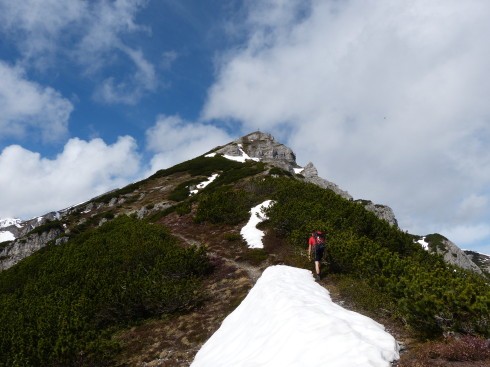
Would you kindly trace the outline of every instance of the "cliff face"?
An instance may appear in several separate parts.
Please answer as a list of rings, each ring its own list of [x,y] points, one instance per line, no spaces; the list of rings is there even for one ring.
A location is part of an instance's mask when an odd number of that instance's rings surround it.
[[[421,238],[418,242],[427,250],[443,256],[444,260],[448,263],[455,265],[461,268],[475,272],[479,274],[483,274],[482,268],[479,267],[476,263],[472,261],[472,258],[456,245],[445,237],[439,234],[431,234]]]
[[[64,232],[59,229],[52,229],[48,231],[40,233],[34,233],[10,243],[0,251],[0,271],[5,270],[11,267],[21,260],[29,256],[43,247],[50,241]]]
[[[451,263],[460,267],[466,269],[482,274],[482,270],[475,264],[465,252],[448,239],[444,239],[443,242],[446,248],[446,251],[437,250],[438,253],[443,255],[446,262]]]

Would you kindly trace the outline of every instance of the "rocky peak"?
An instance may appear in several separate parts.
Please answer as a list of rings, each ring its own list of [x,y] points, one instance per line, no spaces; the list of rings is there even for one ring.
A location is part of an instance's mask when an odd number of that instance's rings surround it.
[[[235,140],[227,145],[217,148],[213,153],[239,157],[247,156],[253,159],[258,159],[288,171],[295,175],[299,179],[312,183],[323,188],[332,190],[337,194],[348,200],[353,200],[353,197],[346,191],[340,189],[338,185],[319,176],[317,168],[310,162],[304,167],[300,167],[296,161],[296,154],[288,147],[276,141],[274,137],[270,134],[257,131]],[[387,221],[392,225],[397,225],[397,221],[395,217],[392,209],[384,205],[376,205],[371,202],[366,201],[367,204],[366,209],[374,213],[379,218]]]
[[[243,156],[245,154],[252,158],[257,158],[265,162],[279,164],[289,170],[289,166],[299,167],[296,162],[296,156],[290,148],[282,144],[275,141],[274,137],[270,134],[264,133],[258,131],[237,139],[215,151],[214,153],[235,156]]]

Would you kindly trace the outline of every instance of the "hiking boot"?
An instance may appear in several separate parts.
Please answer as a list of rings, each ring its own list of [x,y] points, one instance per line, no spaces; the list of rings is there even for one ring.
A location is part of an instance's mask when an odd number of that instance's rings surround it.
[[[315,280],[319,281],[320,279],[320,275],[319,274],[315,274]]]

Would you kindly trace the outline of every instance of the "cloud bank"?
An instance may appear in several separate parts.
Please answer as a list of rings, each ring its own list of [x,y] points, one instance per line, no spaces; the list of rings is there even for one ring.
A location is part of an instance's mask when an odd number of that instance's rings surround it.
[[[141,163],[136,144],[132,137],[120,137],[113,145],[108,145],[100,139],[85,141],[75,138],[68,141],[64,147],[63,151],[53,159],[44,158],[38,153],[27,150],[17,145],[7,146],[0,154],[0,193],[2,205],[0,209],[0,218],[7,217],[19,217],[26,219],[70,206],[88,200],[97,195],[125,185],[139,173]]]
[[[490,158],[487,147],[490,142],[490,104],[486,101],[490,91],[490,45],[485,36],[490,33],[490,24],[487,20],[490,4],[480,1],[391,1],[386,0],[306,1],[251,1],[247,20],[241,25],[247,32],[246,42],[222,56],[217,66],[217,79],[209,91],[207,102],[203,110],[203,120],[223,119],[240,122],[244,131],[260,129],[287,141],[300,159],[311,160],[318,166],[320,175],[337,183],[357,198],[366,198],[392,206],[402,228],[414,233],[450,232],[459,227],[467,230],[461,241],[488,238],[490,213],[487,204],[490,196]]]

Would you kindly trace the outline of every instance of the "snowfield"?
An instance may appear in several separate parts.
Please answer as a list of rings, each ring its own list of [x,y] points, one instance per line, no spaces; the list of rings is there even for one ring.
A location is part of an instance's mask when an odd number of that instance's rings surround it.
[[[384,330],[383,326],[369,318],[333,303],[327,290],[315,282],[311,272],[307,270],[281,265],[268,267],[244,300],[223,322],[221,326],[202,347],[195,357],[192,367],[317,367],[389,367],[392,361],[399,358],[398,346],[394,338]]]
[[[262,239],[264,235],[263,231],[256,228],[258,224],[267,219],[266,215],[263,213],[263,209],[267,209],[270,205],[274,205],[272,200],[267,200],[251,209],[251,215],[249,220],[247,224],[242,228],[240,233],[244,239],[247,243],[249,248],[263,248]]]
[[[0,231],[0,243],[3,242],[7,241],[11,241],[15,240],[15,236],[9,231]]]

